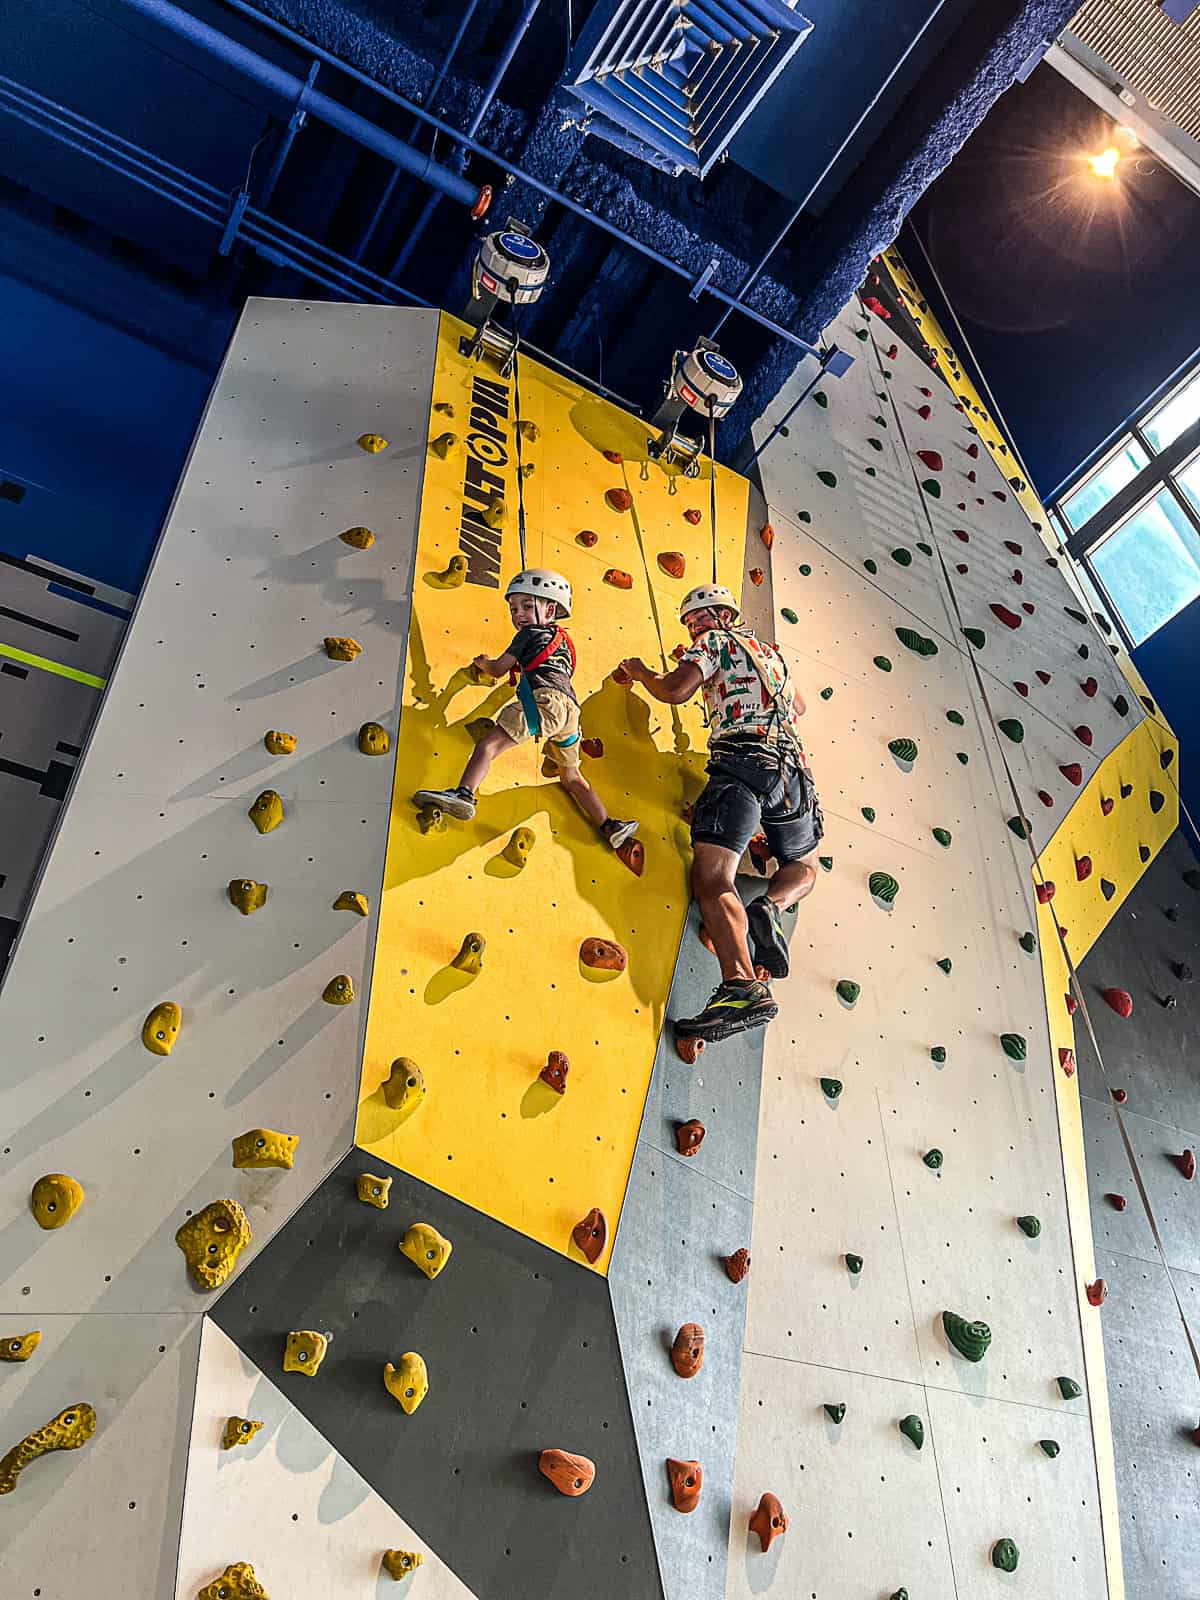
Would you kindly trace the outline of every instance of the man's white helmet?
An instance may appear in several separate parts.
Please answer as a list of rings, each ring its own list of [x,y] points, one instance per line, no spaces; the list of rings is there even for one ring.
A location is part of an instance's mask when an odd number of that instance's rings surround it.
[[[740,612],[735,597],[727,587],[713,584],[707,584],[693,588],[683,599],[679,608],[679,618],[682,623],[689,614],[707,608],[727,608],[733,611],[733,621],[737,622]]]
[[[505,592],[505,599],[520,594],[540,599],[549,599],[556,602],[558,619],[563,620],[570,616],[572,597],[570,584],[564,576],[550,569],[526,569],[519,572],[510,580]]]

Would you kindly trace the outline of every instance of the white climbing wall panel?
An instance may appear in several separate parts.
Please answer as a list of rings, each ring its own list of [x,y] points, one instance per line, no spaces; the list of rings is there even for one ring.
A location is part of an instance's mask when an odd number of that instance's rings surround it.
[[[5,1386],[3,1450],[72,1400],[90,1400],[100,1417],[95,1441],[77,1454],[35,1463],[17,1491],[43,1528],[92,1522],[92,1593],[162,1595],[176,1538],[186,1430],[145,1425],[138,1406],[190,1340],[193,1364],[169,1386],[186,1412],[204,1297],[192,1285],[173,1234],[189,1213],[225,1195],[245,1206],[258,1250],[350,1146],[395,759],[365,757],[355,747],[359,724],[378,719],[395,735],[437,326],[437,313],[255,299],[248,302],[222,368],[0,998],[0,1332],[41,1327],[46,1337],[16,1386]],[[111,1542],[104,1499],[127,1459],[159,1487],[149,1514],[162,1526]],[[28,1210],[31,1185],[45,1172],[68,1172],[84,1186],[86,1202],[65,1230],[43,1233]],[[294,1171],[235,1172],[229,1141],[257,1125],[299,1135]],[[27,1533],[3,1591],[77,1598],[88,1586],[46,1566]],[[144,1016],[166,998],[183,1006],[183,1029],[169,1058],[148,1054],[139,1039]],[[123,1394],[114,1355],[127,1326],[169,1325]],[[255,795],[270,786],[284,798],[284,824],[261,837],[245,815]],[[266,907],[245,918],[227,900],[227,883],[248,876],[270,885]],[[364,651],[351,665],[326,659],[323,636],[354,635]],[[358,999],[346,1007],[324,1004],[321,990],[339,972],[352,976]],[[274,758],[261,743],[271,727],[297,735],[296,754]],[[346,889],[369,897],[370,919],[330,908]],[[336,537],[359,524],[375,531],[375,545],[359,552]],[[366,431],[387,436],[389,449],[369,455],[355,441]],[[56,1511],[56,1483],[84,1496]]]
[[[1027,843],[1006,826],[1017,810],[1002,756],[1040,847],[1075,798],[1058,766],[1079,761],[1084,781],[1142,714],[1096,626],[1069,619],[1063,607],[1085,609],[1014,499],[945,387],[853,305],[830,334],[860,358],[843,381],[825,380],[758,459],[775,539],[771,560],[775,631],[808,704],[804,733],[827,824],[821,852],[834,861],[798,913],[789,981],[775,985],[781,1011],[765,1046],[729,1583],[730,1596],[955,1596],[962,1600],[1019,1591],[1049,1600],[1101,1600],[1108,1592],[1088,1397],[1063,1401],[1056,1378],[1084,1379],[1078,1272],[1070,1236],[1041,964],[1017,942],[1037,924]],[[992,1348],[977,1365],[955,1353],[941,1328],[944,1309],[990,1325]],[[746,1522],[764,1490],[780,1496],[792,1528],[764,1557]],[[756,432],[761,443],[813,374],[801,367]],[[900,885],[892,909],[880,909],[867,890],[871,872],[889,872]],[[991,1545],[1008,1536],[1022,1552],[1015,1576],[992,1567]],[[910,1412],[923,1418],[926,1445],[919,1453],[896,1426]],[[899,626],[935,642],[937,654],[915,655],[895,634]],[[994,731],[975,666],[995,717],[1021,721],[1021,742]],[[919,755],[908,767],[887,749],[894,738],[914,739]],[[1026,1039],[1026,1059],[1011,1060],[999,1042],[1005,1032]],[[852,1010],[834,992],[840,978],[862,984]],[[1014,1218],[1038,1216],[1040,1237],[1026,1238]],[[1022,621],[1012,630],[989,609],[996,602]],[[843,1081],[836,1101],[821,1092],[821,1077]],[[982,649],[967,643],[962,627],[984,629]],[[1082,722],[1094,731],[1090,750],[1072,732]],[[865,1258],[861,1275],[846,1270],[846,1252]],[[1056,1460],[1038,1448],[1042,1437],[1061,1443]],[[840,1428],[821,1408],[846,1404]],[[940,1171],[922,1161],[931,1148],[943,1152]]]

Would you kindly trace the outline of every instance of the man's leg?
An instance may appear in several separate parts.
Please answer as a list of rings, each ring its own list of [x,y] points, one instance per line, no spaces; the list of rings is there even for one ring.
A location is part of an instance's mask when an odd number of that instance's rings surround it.
[[[816,849],[807,856],[787,863],[780,867],[767,883],[766,894],[780,912],[786,911],[810,894],[817,880]]]
[[[735,885],[736,871],[741,856],[733,850],[710,843],[695,843],[691,880],[692,893],[698,904],[702,922],[713,942],[724,982],[754,980],[755,972],[748,945],[746,909]]]

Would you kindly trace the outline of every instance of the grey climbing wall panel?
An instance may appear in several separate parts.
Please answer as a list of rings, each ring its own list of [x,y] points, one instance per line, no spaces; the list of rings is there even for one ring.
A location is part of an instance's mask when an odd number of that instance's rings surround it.
[[[372,1156],[353,1150],[212,1308],[212,1319],[381,1497],[413,1527],[481,1600],[518,1593],[545,1596],[566,1592],[586,1573],[589,1594],[601,1599],[662,1594],[606,1280]],[[429,1367],[430,1392],[413,1416],[405,1416],[383,1386],[382,1368],[408,1350],[420,1352]],[[542,1448],[560,1448],[592,1458],[597,1470],[592,1490],[578,1499],[561,1497],[537,1469]],[[430,1282],[397,1251],[405,1229],[417,1220],[431,1222],[454,1246],[441,1274]],[[316,1378],[281,1372],[286,1333],[298,1327],[332,1331],[334,1339]],[[392,1178],[388,1210],[380,1211],[357,1200],[354,1179],[364,1169]]]

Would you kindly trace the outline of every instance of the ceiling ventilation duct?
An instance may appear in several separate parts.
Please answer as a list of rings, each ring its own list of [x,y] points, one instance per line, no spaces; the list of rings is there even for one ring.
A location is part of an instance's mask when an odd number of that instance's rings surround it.
[[[564,86],[587,105],[586,129],[674,175],[687,171],[703,177],[724,154],[734,135],[812,29],[812,23],[793,9],[799,0],[599,0],[579,41],[575,56],[585,64]]]

